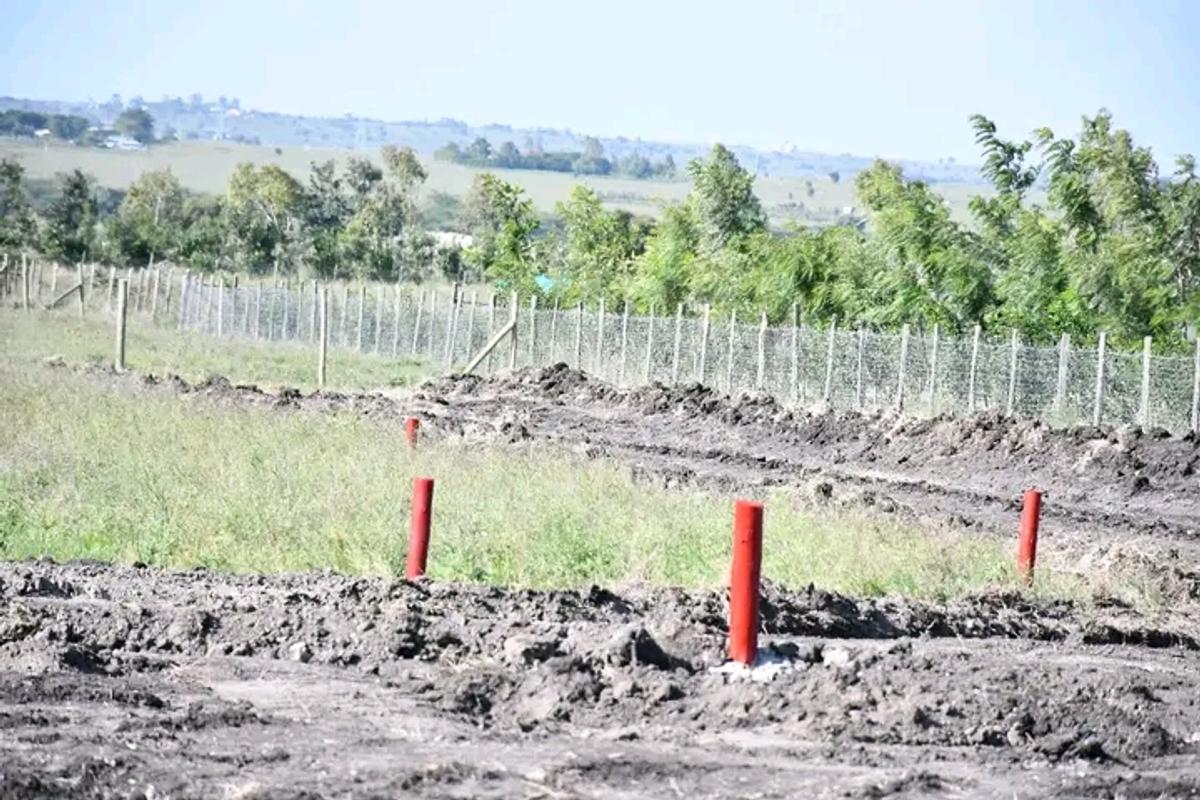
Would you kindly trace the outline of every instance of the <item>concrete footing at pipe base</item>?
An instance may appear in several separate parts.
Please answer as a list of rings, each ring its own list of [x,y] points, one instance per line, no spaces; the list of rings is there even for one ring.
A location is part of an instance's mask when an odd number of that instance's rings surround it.
[[[811,666],[820,665],[837,669],[853,669],[862,663],[863,658],[873,655],[891,654],[911,649],[911,645],[907,639],[897,639],[882,641],[856,640],[844,646],[824,640],[806,639],[790,639],[773,641],[761,647],[753,664],[749,665],[731,660],[709,669],[711,673],[725,675],[734,681],[770,682],[781,674],[790,671],[807,669]]]

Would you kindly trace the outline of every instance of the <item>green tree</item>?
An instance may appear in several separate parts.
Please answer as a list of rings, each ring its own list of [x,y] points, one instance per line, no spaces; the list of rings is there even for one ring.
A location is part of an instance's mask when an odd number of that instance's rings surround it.
[[[588,187],[575,186],[568,202],[556,204],[556,212],[562,220],[564,245],[562,272],[560,283],[562,298],[569,303],[602,297],[612,300],[622,297],[632,273],[633,261],[642,249],[646,232],[644,227],[635,223],[632,215],[623,211],[610,212],[604,209],[596,192]]]
[[[81,261],[94,246],[97,216],[97,208],[92,181],[78,169],[58,176],[59,190],[47,209],[44,248],[51,257],[73,262]]]
[[[464,222],[474,240],[472,246],[464,251],[464,260],[481,275],[485,275],[496,283],[499,288],[527,295],[537,292],[533,236],[540,225],[531,202],[516,185],[505,182],[489,172],[477,175],[463,204]]]
[[[125,260],[140,263],[148,263],[156,258],[171,258],[176,255],[183,235],[183,217],[184,193],[179,181],[171,170],[144,172],[130,187],[122,201],[118,213],[118,226],[121,232],[121,250]]]
[[[753,192],[754,177],[741,167],[733,153],[720,144],[713,146],[708,161],[694,160],[688,166],[694,185],[695,210],[698,215],[706,246],[713,250],[729,245],[739,238],[764,231],[766,227],[766,216],[758,199]]]
[[[290,269],[304,250],[301,226],[304,196],[303,188],[296,179],[280,167],[270,164],[257,167],[249,163],[238,164],[230,180],[222,207],[224,226],[228,244],[224,249],[237,268],[260,273],[276,262]]]
[[[951,220],[945,201],[922,182],[905,180],[899,167],[879,160],[873,167],[858,174],[855,182],[857,197],[870,212],[873,235],[871,246],[880,267],[872,284],[871,305],[866,311],[867,321],[892,327],[907,322],[928,327],[937,324],[961,331],[982,319],[993,299],[992,276],[976,239]]]
[[[36,233],[36,224],[23,182],[24,169],[17,161],[6,158],[0,160],[0,250],[7,251],[21,250],[34,244]]]
[[[120,133],[144,144],[148,144],[154,142],[154,121],[149,112],[142,108],[131,108],[122,112],[116,119],[113,127]]]

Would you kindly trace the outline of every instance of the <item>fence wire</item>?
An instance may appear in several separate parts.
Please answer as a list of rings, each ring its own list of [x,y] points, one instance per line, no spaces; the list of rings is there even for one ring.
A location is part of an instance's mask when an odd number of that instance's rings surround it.
[[[1044,419],[1057,426],[1130,423],[1182,432],[1200,428],[1200,342],[1194,355],[1156,355],[1149,351],[1125,352],[1078,346],[1066,338],[1056,346],[1034,346],[1012,337],[950,336],[943,332],[909,330],[899,334],[829,326],[764,326],[760,321],[655,308],[647,315],[631,315],[626,306],[532,306],[527,300],[517,311],[517,348],[504,340],[478,367],[483,374],[563,362],[621,386],[699,382],[729,393],[764,392],[797,406],[869,410],[900,408],[915,415],[962,414],[988,409]],[[46,270],[31,280],[31,303],[46,305],[81,283],[85,308],[115,312],[119,279],[128,280],[128,313],[150,315],[161,324],[202,335],[318,347],[320,294],[326,295],[329,347],[392,359],[421,359],[448,369],[463,368],[512,318],[506,298],[390,285],[257,280],[226,282],[173,269],[117,270],[87,265]],[[3,286],[10,302],[23,301],[11,277]]]

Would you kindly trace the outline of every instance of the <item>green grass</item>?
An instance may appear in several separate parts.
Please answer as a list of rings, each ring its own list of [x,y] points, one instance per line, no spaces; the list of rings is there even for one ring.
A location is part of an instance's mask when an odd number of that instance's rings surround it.
[[[729,553],[731,510],[728,498],[648,487],[632,481],[626,468],[534,447],[491,449],[455,440],[429,439],[415,453],[404,446],[401,430],[347,414],[322,414],[239,407],[32,363],[5,348],[0,366],[0,558],[46,557],[132,561],[179,567],[198,565],[238,572],[273,572],[330,568],[348,573],[397,574],[405,558],[411,479],[421,474],[436,477],[430,573],[435,578],[542,587],[638,582],[707,587],[723,583]],[[941,599],[1012,582],[1010,549],[991,538],[922,530],[914,525],[851,513],[816,512],[800,507],[786,491],[768,495],[763,576],[788,586],[816,585],[863,595],[897,594]],[[1044,591],[1061,593],[1073,587],[1053,580]]]
[[[0,157],[17,158],[32,179],[52,179],[55,174],[77,168],[95,177],[101,185],[124,189],[144,172],[170,167],[186,188],[203,193],[222,194],[238,162],[279,165],[306,182],[312,163],[332,159],[343,163],[349,155],[378,157],[377,153],[318,148],[284,147],[278,155],[272,147],[213,142],[180,142],[158,145],[143,151],[114,151],[55,143],[38,143],[16,140],[0,140]],[[691,189],[690,180],[639,180],[617,177],[598,177],[529,170],[499,170],[504,179],[521,185],[540,212],[552,212],[556,203],[566,201],[575,185],[586,184],[608,199],[606,205],[656,217],[667,203],[681,201]],[[814,194],[808,197],[804,177],[759,177],[754,188],[766,209],[776,210],[790,203],[802,203],[819,219],[831,218],[845,207],[858,205],[851,179],[835,183],[825,178],[811,178]],[[424,192],[439,191],[462,197],[479,170],[423,157],[428,176]],[[967,203],[973,194],[990,194],[987,187],[974,184],[938,184],[933,188],[945,198],[957,220],[968,219]],[[788,215],[775,215],[780,223]]]
[[[179,332],[171,324],[154,324],[148,314],[131,314],[128,322],[126,356],[127,365],[131,370],[159,374],[174,373],[194,382],[218,373],[237,383],[252,383],[267,387],[290,386],[306,389],[316,388],[317,350],[313,345],[256,342],[237,338],[219,338]],[[115,320],[106,314],[94,311],[81,320],[72,309],[25,313],[9,310],[0,313],[0,343],[4,352],[38,360],[58,356],[72,364],[89,363],[112,364],[115,352]],[[327,365],[327,388],[345,390],[376,390],[387,386],[409,386],[434,373],[435,368],[421,361],[363,354],[330,348]]]

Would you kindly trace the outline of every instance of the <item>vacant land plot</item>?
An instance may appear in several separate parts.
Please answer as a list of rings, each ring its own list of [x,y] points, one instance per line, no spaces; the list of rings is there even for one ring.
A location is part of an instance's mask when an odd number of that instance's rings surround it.
[[[727,398],[700,386],[620,390],[561,366],[491,378],[449,377],[385,393],[311,393],[112,371],[99,365],[42,363],[34,345],[54,319],[0,318],[0,666],[0,795],[7,797],[882,797],[1162,797],[1200,794],[1200,639],[1196,531],[1200,529],[1200,442],[1123,430],[1063,430],[998,416],[917,421],[886,415],[793,413],[762,396]],[[753,673],[722,671],[730,499],[744,493],[767,501],[762,632],[772,667]],[[430,581],[399,581],[412,476],[436,477]],[[1029,484],[1044,488],[1047,505],[1036,590],[1021,589],[1011,575],[1018,493]],[[414,413],[423,421],[417,449],[404,445],[403,421]],[[249,359],[234,341],[211,358]]]

